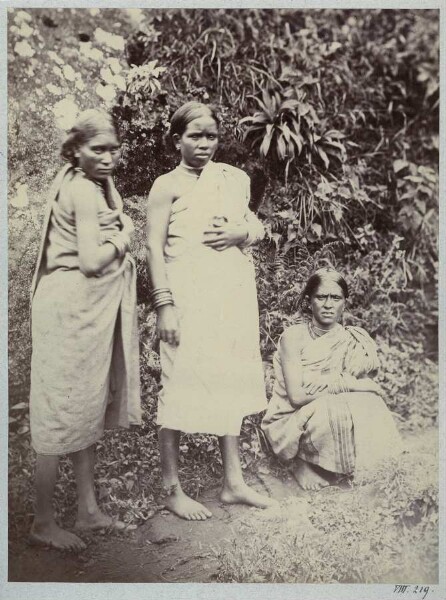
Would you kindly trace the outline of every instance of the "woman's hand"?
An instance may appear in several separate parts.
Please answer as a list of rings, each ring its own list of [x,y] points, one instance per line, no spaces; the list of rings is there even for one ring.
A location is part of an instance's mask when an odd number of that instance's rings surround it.
[[[161,340],[174,346],[178,346],[180,342],[180,335],[179,324],[176,312],[175,307],[170,304],[159,307],[157,310],[157,334]]]
[[[305,382],[302,387],[307,395],[314,396],[318,395],[327,390],[328,386],[328,381],[326,377],[320,377],[317,381],[313,381]]]
[[[233,246],[237,246],[246,240],[248,233],[247,225],[243,223],[223,223],[209,226],[207,230],[204,233],[205,239],[203,243],[207,246],[218,251],[222,251]]]
[[[295,408],[301,408],[309,404],[314,401],[318,397],[328,392],[328,382],[323,378],[315,382],[308,382],[302,385],[301,389],[304,394],[300,394],[298,398],[294,398],[288,395],[288,399],[291,405]]]

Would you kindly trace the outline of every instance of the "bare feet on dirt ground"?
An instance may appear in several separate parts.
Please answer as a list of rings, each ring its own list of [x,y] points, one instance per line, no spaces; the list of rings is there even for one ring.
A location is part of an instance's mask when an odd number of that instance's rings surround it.
[[[163,499],[164,507],[181,518],[194,521],[202,521],[211,517],[212,513],[202,504],[194,500],[188,496],[180,489]]]
[[[271,507],[278,506],[278,501],[267,496],[261,494],[244,483],[234,487],[225,486],[220,493],[220,500],[226,504],[245,504],[262,509]]]
[[[28,537],[28,541],[30,545],[52,547],[60,550],[78,552],[86,548],[86,544],[76,535],[58,526],[56,522],[46,523],[42,523],[34,522],[30,533]]]
[[[297,458],[296,464],[290,471],[293,476],[301,487],[305,490],[312,491],[316,491],[331,484],[331,483],[320,474],[308,463]]]
[[[125,523],[107,515],[98,510],[91,514],[78,515],[74,528],[80,531],[92,531],[105,530],[123,532],[135,529],[135,526],[126,525]]]

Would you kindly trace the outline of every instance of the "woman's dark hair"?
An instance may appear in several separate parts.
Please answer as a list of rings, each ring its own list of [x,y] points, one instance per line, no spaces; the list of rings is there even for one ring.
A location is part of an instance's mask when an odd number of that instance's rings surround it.
[[[178,109],[176,110],[171,119],[169,134],[171,140],[175,134],[181,136],[185,131],[189,123],[195,119],[206,116],[211,117],[219,127],[219,120],[216,114],[215,109],[212,105],[208,105],[195,101],[191,101],[184,104]]]
[[[302,309],[302,305],[306,299],[310,299],[314,295],[321,284],[327,281],[336,283],[341,289],[346,299],[349,295],[348,285],[343,276],[334,269],[330,268],[321,268],[314,272],[307,281],[298,301],[298,308]]]
[[[113,132],[117,137],[117,131],[110,116],[104,111],[96,109],[90,109],[80,113],[62,145],[61,152],[62,158],[76,166],[77,162],[75,155],[76,151],[84,144],[97,135],[104,132]]]

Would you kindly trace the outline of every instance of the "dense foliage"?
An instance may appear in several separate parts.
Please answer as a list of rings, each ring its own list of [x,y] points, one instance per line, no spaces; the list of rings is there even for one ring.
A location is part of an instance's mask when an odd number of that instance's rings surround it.
[[[154,420],[159,364],[153,332],[154,316],[146,307],[149,285],[145,263],[145,215],[148,190],[156,177],[174,166],[177,158],[165,140],[172,112],[185,101],[193,99],[216,104],[221,121],[221,136],[217,159],[242,167],[251,175],[252,207],[264,222],[268,235],[253,255],[257,273],[262,349],[268,390],[271,386],[271,357],[284,326],[297,318],[296,303],[303,281],[314,268],[329,263],[344,272],[351,289],[345,321],[365,327],[378,342],[384,368],[380,376],[388,404],[407,430],[435,424],[437,413],[437,353],[438,127],[439,99],[438,76],[438,10],[401,10],[261,9],[227,10],[55,9],[10,10],[8,23],[10,243],[10,373],[12,496],[19,518],[31,512],[30,479],[32,468],[27,411],[30,353],[28,292],[37,252],[46,188],[60,164],[57,157],[60,140],[79,109],[102,105],[112,111],[122,137],[122,155],[115,179],[137,228],[133,254],[137,257],[144,423],[139,432],[107,434],[99,449],[101,498],[128,520],[144,520],[150,513],[159,470]],[[212,436],[184,437],[184,473],[190,489],[196,492],[220,471],[217,441]],[[243,463],[246,468],[265,451],[257,417],[247,419],[242,435]],[[57,507],[65,515],[72,484],[71,471],[64,465]]]

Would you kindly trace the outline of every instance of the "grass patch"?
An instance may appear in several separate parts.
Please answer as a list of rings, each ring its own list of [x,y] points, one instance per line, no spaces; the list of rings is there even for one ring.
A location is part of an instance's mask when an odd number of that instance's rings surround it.
[[[438,523],[437,436],[434,429],[420,436],[406,437],[407,451],[397,460],[387,461],[374,472],[356,480],[353,488],[347,491],[336,488],[329,488],[309,495],[308,499],[294,498],[283,503],[279,511],[265,511],[264,515],[251,514],[234,527],[237,534],[219,554],[220,567],[219,582],[258,583],[388,583],[399,581],[410,583],[434,583],[438,581]]]

